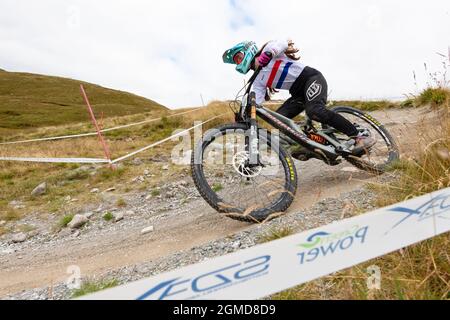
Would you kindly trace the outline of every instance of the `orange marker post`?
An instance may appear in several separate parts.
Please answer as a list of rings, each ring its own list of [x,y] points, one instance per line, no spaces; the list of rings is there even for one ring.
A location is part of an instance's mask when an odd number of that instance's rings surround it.
[[[96,119],[89,101],[83,86],[84,85],[80,84],[80,88],[84,99],[86,104],[93,123],[98,135],[99,139],[104,151],[107,160],[111,161],[111,156],[109,148],[101,133],[98,123]],[[113,165],[111,165],[112,170],[113,169]]]

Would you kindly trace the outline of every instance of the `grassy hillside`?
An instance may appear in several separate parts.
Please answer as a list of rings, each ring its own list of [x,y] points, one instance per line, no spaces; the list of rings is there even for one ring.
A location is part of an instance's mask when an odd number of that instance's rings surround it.
[[[80,81],[65,78],[25,73],[7,72],[0,69],[0,135],[13,134],[18,131],[46,126],[54,126],[86,121],[90,120],[80,91],[79,84],[83,84],[96,114],[105,118],[136,114],[146,112],[167,110],[165,107],[151,100],[125,92],[104,88],[100,86]]]

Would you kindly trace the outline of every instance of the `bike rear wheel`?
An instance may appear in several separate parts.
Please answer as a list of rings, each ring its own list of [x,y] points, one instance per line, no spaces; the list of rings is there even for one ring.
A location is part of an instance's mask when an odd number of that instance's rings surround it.
[[[262,129],[258,129],[260,163],[256,165],[251,165],[248,160],[248,133],[246,124],[233,123],[209,130],[198,144],[192,154],[191,165],[193,180],[199,192],[209,205],[219,212],[224,213],[231,218],[242,221],[255,222],[260,222],[270,219],[279,215],[289,207],[293,201],[297,186],[297,176],[295,167],[291,158],[279,144],[277,139],[272,137],[270,133]]]
[[[395,140],[386,128],[377,120],[370,115],[352,107],[342,106],[338,106],[331,109],[343,116],[359,128],[366,129],[369,131],[370,136],[376,140],[376,144],[368,150],[368,152],[359,157],[351,156],[346,158],[346,160],[356,167],[363,170],[369,171],[376,174],[382,174],[388,169],[390,165],[399,159],[399,151],[398,146]]]

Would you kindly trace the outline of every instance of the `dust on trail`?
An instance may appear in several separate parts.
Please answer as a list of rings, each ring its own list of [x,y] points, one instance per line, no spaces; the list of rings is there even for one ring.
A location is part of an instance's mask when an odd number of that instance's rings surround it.
[[[250,227],[249,223],[238,222],[219,214],[211,208],[201,198],[188,203],[186,212],[174,215],[168,214],[154,223],[155,231],[146,235],[140,235],[143,225],[119,229],[107,234],[92,234],[88,237],[80,237],[49,247],[28,248],[9,255],[7,260],[0,263],[0,297],[27,289],[39,287],[49,287],[58,282],[65,281],[69,276],[66,272],[68,265],[79,265],[83,276],[103,274],[108,270],[150,261],[218,239]],[[352,165],[345,163],[331,167],[318,160],[311,160],[307,162],[296,162],[299,180],[299,185],[295,200],[286,214],[309,208],[320,200],[331,197],[337,197],[341,194],[358,188],[366,183],[378,178],[366,172],[353,169]],[[418,127],[436,122],[436,115],[422,108],[419,109],[400,109],[370,112],[373,116],[385,124],[400,144],[402,155],[407,154],[416,146]]]

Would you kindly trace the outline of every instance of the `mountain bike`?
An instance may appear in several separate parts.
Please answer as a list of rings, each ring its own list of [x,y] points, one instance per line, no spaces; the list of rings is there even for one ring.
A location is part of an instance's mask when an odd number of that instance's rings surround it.
[[[360,169],[377,174],[383,173],[395,161],[399,158],[399,150],[396,142],[385,126],[369,114],[348,106],[338,106],[331,108],[352,122],[361,134],[375,138],[376,142],[372,147],[357,154],[353,153],[349,147],[353,144],[349,137],[329,126],[314,122],[306,116],[300,121],[294,121],[256,103],[254,92],[249,92],[257,73],[256,71],[243,89],[247,88],[239,104],[238,98],[234,102],[239,108],[232,108],[235,115],[235,122],[208,130],[194,148],[191,160],[192,177],[198,191],[211,207],[233,219],[250,222],[263,222],[274,218],[283,214],[293,202],[298,184],[297,171],[292,158],[302,161],[318,159],[331,166],[337,165],[345,161]],[[258,123],[258,119],[270,125],[273,130],[268,130]]]

